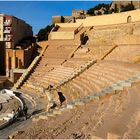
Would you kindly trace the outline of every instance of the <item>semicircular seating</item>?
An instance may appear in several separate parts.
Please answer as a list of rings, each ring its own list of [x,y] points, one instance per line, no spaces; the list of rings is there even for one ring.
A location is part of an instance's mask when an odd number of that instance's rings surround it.
[[[140,69],[140,65],[133,64],[129,63],[113,61],[107,61],[103,60],[105,61],[100,61],[100,62],[92,66],[88,69],[86,70],[78,76],[66,84],[67,85],[62,86],[62,88],[60,87],[59,91],[61,91],[67,100],[68,97],[67,103],[75,100],[81,98],[88,96],[88,95],[96,93],[102,90],[103,89],[113,85],[114,84],[120,81],[129,79],[131,77],[139,73]]]

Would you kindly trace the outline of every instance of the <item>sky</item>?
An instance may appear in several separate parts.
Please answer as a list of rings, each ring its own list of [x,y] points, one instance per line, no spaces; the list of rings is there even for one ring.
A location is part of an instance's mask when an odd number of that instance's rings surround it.
[[[13,2],[7,1],[0,1],[0,13],[11,15],[15,16],[26,21],[26,22],[32,26],[34,35],[35,34],[37,34],[40,29],[52,24],[52,16],[61,15],[63,16],[66,15],[70,16],[72,13],[72,9],[80,9],[87,10],[90,8],[91,8],[100,3],[110,3],[110,1],[11,1]]]

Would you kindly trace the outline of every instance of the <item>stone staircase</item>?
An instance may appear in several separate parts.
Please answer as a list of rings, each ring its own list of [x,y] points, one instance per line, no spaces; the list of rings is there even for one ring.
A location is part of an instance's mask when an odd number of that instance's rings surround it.
[[[25,81],[29,76],[34,68],[36,67],[37,63],[41,60],[41,56],[37,56],[32,62],[28,68],[27,68],[26,72],[22,74],[22,75],[19,79],[14,85],[12,89],[13,90],[20,88],[20,87]]]
[[[73,109],[79,106],[82,106],[90,102],[95,100],[99,100],[103,97],[108,96],[106,95],[111,95],[119,93],[119,91],[122,91],[127,88],[133,86],[131,85],[140,81],[140,73],[138,73],[135,75],[130,77],[130,78],[117,82],[114,84],[101,90],[100,92],[92,93],[80,99],[78,99],[76,100],[61,106],[60,108],[56,108],[52,110],[49,112],[45,112],[41,114],[37,115],[31,119],[34,121],[37,121],[41,119],[49,119],[49,117],[54,117],[68,111],[69,110]]]
[[[56,40],[56,44],[57,44],[56,46],[54,41],[52,46],[51,44],[47,49],[47,50],[44,54],[42,61],[41,61],[44,66],[48,65],[48,63],[46,63],[46,61],[43,62],[44,59],[51,59],[49,58],[54,59],[54,57],[56,62],[57,60],[65,58],[61,63],[62,64],[69,58],[73,57],[74,53],[77,51],[80,46],[81,45],[72,46],[72,47],[67,45],[68,44],[70,44],[66,41],[64,41],[66,45],[62,43],[63,41],[62,40],[60,41],[63,45],[64,46],[59,45],[59,44]],[[12,89],[16,89],[20,87],[22,85],[32,72],[40,60],[41,58],[41,56],[37,56],[31,64],[27,70],[20,78],[17,82]],[[76,31],[77,31],[76,34],[76,39],[78,36],[78,40],[80,38],[81,34],[83,34],[84,33],[86,29],[84,29],[82,25],[78,27]],[[38,71],[39,71],[37,75],[33,73],[32,75],[36,75],[34,76],[32,77],[38,77],[39,73],[40,73],[42,76],[43,72],[39,70],[40,68],[41,67],[36,67],[39,68]],[[50,71],[54,69],[55,63],[53,67],[53,65],[50,67],[48,71]],[[31,82],[29,82],[25,85],[30,85]],[[44,89],[41,88],[43,87],[39,88],[40,89],[44,92]],[[32,88],[33,87],[31,83]],[[51,65],[50,61],[49,62]],[[43,53],[42,54],[43,56]],[[48,69],[48,66],[47,67]]]
[[[96,60],[89,60],[87,63],[83,64],[78,68],[74,70],[74,69],[66,67],[60,66],[57,68],[57,67],[53,70],[46,74],[46,77],[44,74],[44,80],[43,77],[40,81],[40,84],[34,83],[29,82],[25,84],[25,85],[38,91],[44,93],[49,92],[53,90],[55,90],[59,87],[65,84],[70,81],[84,71],[89,67],[95,63],[96,63]],[[50,85],[54,86],[52,87],[54,88],[49,89]],[[34,78],[33,81],[35,80]],[[62,72],[63,70],[63,74]]]
[[[100,89],[104,87],[100,87],[101,84],[99,80],[95,74],[93,76],[92,72],[90,76],[90,72],[87,72],[86,76],[89,75],[87,78],[88,79],[84,79],[78,78],[80,74],[81,74],[86,70],[88,69],[97,62],[96,60],[92,59],[81,65],[79,67],[74,70],[72,70],[68,75],[67,71],[66,74],[64,77],[63,75],[68,68],[69,67],[63,67],[63,70],[61,70],[53,69],[49,72],[43,75],[43,76],[44,77],[39,80],[37,74],[36,76],[34,75],[36,78],[37,79],[31,77],[32,81],[30,80],[32,82],[26,82],[25,85],[26,86],[31,88],[35,90],[45,94],[50,98],[50,93],[52,93],[55,91],[60,90],[62,87],[62,91],[64,91],[63,90],[71,95],[71,92],[82,93],[84,93],[81,91],[85,91],[85,96],[90,93],[96,89],[100,90]],[[89,80],[93,81],[91,80],[95,79],[93,83],[94,83],[93,85],[94,89],[93,89],[87,86],[90,84]],[[114,50],[117,46],[114,46],[112,50],[112,47],[111,50],[107,51],[108,52],[104,55],[106,56]],[[68,88],[64,89],[63,85],[67,85],[65,86]],[[82,85],[79,85],[79,83],[82,83]],[[79,80],[74,80],[76,79],[76,77]],[[102,58],[104,59],[105,57],[103,56]],[[80,98],[80,96],[76,96],[79,98]],[[70,83],[68,86],[67,83]],[[76,88],[76,91],[73,90]],[[69,97],[66,98],[69,100]],[[52,86],[51,88],[49,87]],[[122,72],[121,74],[123,74]],[[95,81],[96,79],[96,83]],[[41,81],[39,82],[37,81]],[[74,96],[73,98],[75,98]],[[50,102],[52,102],[51,100]],[[63,71],[63,74],[62,72]],[[80,81],[82,82],[79,82]]]
[[[80,98],[85,97],[92,93],[93,92],[98,92],[105,88],[110,86],[114,84],[119,81],[127,79],[132,76],[138,73],[139,73],[139,67],[135,67],[138,65],[133,65],[133,64],[117,62],[109,61],[102,61],[93,65],[85,70],[82,71],[84,72],[79,73],[79,75],[75,76],[75,78],[69,80],[69,82],[62,81],[61,85],[60,85],[55,89],[59,92],[63,93],[66,99],[66,103]],[[51,90],[50,90],[51,92],[53,91]]]

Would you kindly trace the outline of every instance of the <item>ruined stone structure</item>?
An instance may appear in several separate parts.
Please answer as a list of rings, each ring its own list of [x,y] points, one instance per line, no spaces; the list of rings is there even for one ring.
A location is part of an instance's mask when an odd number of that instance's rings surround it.
[[[75,19],[71,16],[52,16],[52,24],[59,23],[65,23],[73,21]]]
[[[126,12],[118,13],[111,14],[99,16],[94,16],[86,17],[86,18],[82,20],[83,19],[78,19],[77,18],[76,23],[80,23],[82,24],[83,22],[84,26],[94,26],[107,25],[118,24],[130,22],[136,22],[140,20],[140,10],[138,9],[139,10],[134,10],[130,12]],[[131,16],[131,20],[132,21],[128,20],[128,18],[130,19]]]
[[[123,6],[125,6],[129,4],[133,4],[135,9],[140,9],[140,1],[113,1],[111,6],[110,9],[115,9],[115,7],[118,8],[119,12],[123,9],[120,8]]]
[[[84,18],[86,16],[87,12],[84,10],[72,10],[72,17],[79,18]]]
[[[71,23],[69,22],[74,23],[75,21],[75,19],[82,19],[86,17],[87,15],[86,11],[84,10],[72,10],[72,16],[52,16],[52,24],[59,23]]]
[[[135,10],[133,11],[120,13],[93,17],[87,17],[84,19],[76,19],[76,23],[56,23],[50,33],[48,42],[41,42],[42,45],[46,44],[46,46],[39,56],[35,58],[27,72],[22,75],[19,81],[14,85],[13,90],[17,89],[21,92],[26,95],[29,100],[33,105],[30,110],[43,110],[43,112],[32,117],[32,124],[27,128],[23,128],[22,133],[15,133],[14,138],[82,138],[139,138],[140,135],[139,130],[140,114],[139,110],[140,106],[139,102],[140,96],[139,92],[140,88],[140,40],[139,42],[140,34],[139,30],[140,28],[140,10]]]

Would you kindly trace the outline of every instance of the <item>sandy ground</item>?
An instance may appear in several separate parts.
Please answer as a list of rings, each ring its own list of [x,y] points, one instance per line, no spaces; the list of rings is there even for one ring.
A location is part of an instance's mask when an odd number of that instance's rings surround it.
[[[73,138],[127,138],[140,138],[140,101],[139,103],[140,97],[140,83],[136,83],[132,88],[128,88],[124,90],[124,91],[110,97],[107,97],[98,101],[94,101],[87,104],[86,105],[77,107],[53,118],[49,118],[48,120],[41,120],[37,122],[33,122],[32,125],[25,130],[22,130],[22,133],[20,133],[13,138],[53,138],[57,139],[62,138],[68,138],[66,139]]]

